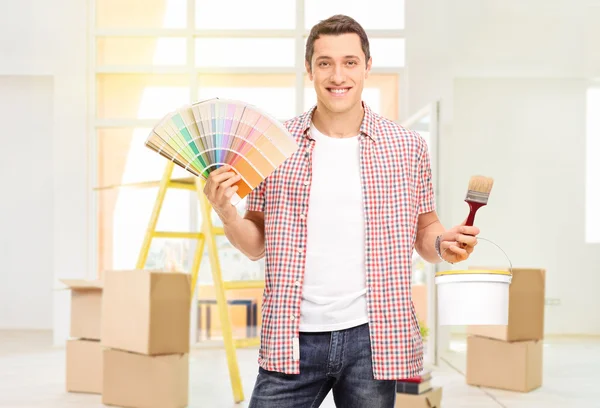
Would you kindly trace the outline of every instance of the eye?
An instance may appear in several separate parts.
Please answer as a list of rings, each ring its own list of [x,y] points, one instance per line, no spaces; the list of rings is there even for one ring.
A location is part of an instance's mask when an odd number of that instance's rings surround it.
[[[354,66],[352,65],[357,65],[356,61],[348,61],[348,65]]]
[[[320,62],[318,65],[318,66],[323,67],[329,64],[326,62]]]

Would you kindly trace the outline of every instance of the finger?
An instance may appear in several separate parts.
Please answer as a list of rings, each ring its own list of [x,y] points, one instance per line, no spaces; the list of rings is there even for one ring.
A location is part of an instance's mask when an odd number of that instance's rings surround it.
[[[241,179],[241,177],[239,174],[235,174],[234,176],[222,182],[221,183],[218,188],[221,189],[221,188],[226,189],[230,187],[235,183]]]
[[[227,205],[230,201],[230,199],[233,195],[239,188],[238,186],[231,186],[240,179],[236,176],[237,177],[233,177],[222,183],[218,187],[216,193],[216,202],[220,205]]]
[[[210,176],[206,186],[209,192],[209,196],[216,200],[220,199],[219,198],[219,186],[226,181],[238,175],[234,172],[228,172],[224,173],[218,174],[214,177],[212,172]],[[234,180],[234,182],[238,180]]]
[[[481,230],[477,227],[473,226],[460,226],[457,230],[457,232],[461,234],[475,236],[479,234]]]
[[[227,197],[228,199],[232,199],[231,198],[238,189],[239,187],[236,185],[229,188],[225,191],[225,197]]]
[[[229,172],[216,173],[214,172],[209,175],[209,180],[213,183],[219,184],[228,179],[237,175],[237,173],[233,171],[227,171]]]
[[[212,175],[218,175],[231,170],[231,166],[229,165],[224,165],[212,171],[211,174]]]
[[[455,241],[442,241],[440,245],[440,248],[445,250],[449,250],[450,247],[459,245],[459,242]]]
[[[468,246],[473,247],[478,244],[477,243],[477,238],[471,235],[457,234],[456,238],[455,239],[460,245],[463,248]]]
[[[449,246],[448,250],[453,252],[453,253],[457,255],[464,256],[468,255],[467,251],[464,249],[460,248],[456,245],[453,245]]]

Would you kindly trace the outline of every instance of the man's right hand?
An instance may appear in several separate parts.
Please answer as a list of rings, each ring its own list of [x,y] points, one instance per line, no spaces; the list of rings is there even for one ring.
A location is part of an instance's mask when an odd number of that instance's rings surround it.
[[[232,222],[238,217],[237,209],[232,205],[230,200],[234,193],[238,190],[238,186],[233,185],[241,179],[241,176],[231,170],[231,166],[225,165],[210,173],[203,190],[208,200],[221,220],[224,224]]]

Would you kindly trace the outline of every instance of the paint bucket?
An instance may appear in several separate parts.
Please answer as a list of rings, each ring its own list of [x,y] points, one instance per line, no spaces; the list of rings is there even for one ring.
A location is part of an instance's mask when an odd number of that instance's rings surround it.
[[[508,325],[509,288],[512,278],[512,263],[509,271],[481,269],[440,271],[436,273],[435,282],[437,288],[438,322],[441,326],[484,325]]]

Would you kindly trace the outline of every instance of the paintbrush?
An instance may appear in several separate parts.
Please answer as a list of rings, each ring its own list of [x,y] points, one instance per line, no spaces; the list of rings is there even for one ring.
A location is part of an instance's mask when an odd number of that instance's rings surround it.
[[[473,226],[476,212],[481,207],[486,205],[494,182],[492,178],[481,176],[473,176],[470,180],[465,201],[469,204],[470,210],[465,226]]]

